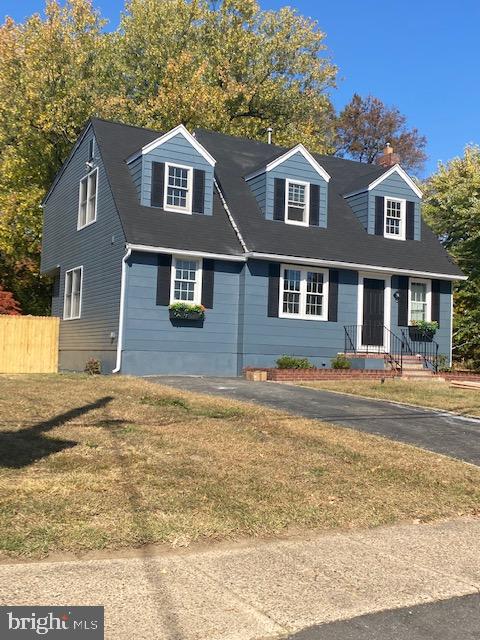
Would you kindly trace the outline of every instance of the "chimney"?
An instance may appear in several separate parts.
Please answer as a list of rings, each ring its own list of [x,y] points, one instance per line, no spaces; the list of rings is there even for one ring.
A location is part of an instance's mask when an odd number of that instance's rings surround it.
[[[400,162],[400,158],[398,154],[394,154],[394,150],[390,143],[387,143],[382,155],[376,159],[376,163],[384,167],[391,167]]]
[[[272,144],[272,134],[273,130],[272,127],[268,127],[267,130],[267,138],[268,144]]]

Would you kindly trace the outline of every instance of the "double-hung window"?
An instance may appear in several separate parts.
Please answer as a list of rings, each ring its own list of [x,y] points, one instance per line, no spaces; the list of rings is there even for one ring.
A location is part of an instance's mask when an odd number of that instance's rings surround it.
[[[409,322],[411,323],[431,320],[431,283],[429,280],[411,279],[410,282],[409,309]]]
[[[92,171],[80,181],[79,196],[79,207],[77,228],[80,229],[96,221],[97,200],[98,178],[98,168],[96,168]]]
[[[200,304],[201,300],[202,264],[201,260],[197,259],[174,257],[172,261],[171,301],[171,303],[180,302],[195,304]]]
[[[83,279],[83,268],[82,266],[66,271],[65,278],[64,307],[64,320],[71,320],[80,318],[81,314],[82,283]]]
[[[180,165],[175,165],[166,163],[165,168],[165,196],[164,209],[168,211],[176,211],[186,213],[192,213],[192,168]]]
[[[403,240],[405,239],[405,214],[406,204],[405,200],[388,198],[385,198],[385,218],[384,235],[385,237]]]
[[[309,189],[309,183],[298,181],[286,180],[286,184],[285,195],[286,199],[285,208],[285,223],[308,226]]]
[[[328,272],[324,270],[311,268],[304,268],[282,264],[280,284],[279,317],[285,317],[318,320],[326,320],[328,316]]]

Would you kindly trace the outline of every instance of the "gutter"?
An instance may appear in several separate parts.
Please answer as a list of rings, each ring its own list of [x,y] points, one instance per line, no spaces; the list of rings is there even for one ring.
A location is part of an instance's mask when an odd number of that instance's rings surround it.
[[[468,280],[467,276],[461,275],[444,274],[436,272],[428,272],[397,268],[377,266],[369,264],[353,263],[339,261],[300,257],[289,255],[282,255],[257,252],[246,252],[246,258],[253,258],[287,263],[288,264],[313,265],[372,272],[377,272],[389,275],[397,275],[399,274],[420,277],[440,279],[453,281],[460,280]]]
[[[122,260],[121,285],[120,301],[119,320],[118,337],[117,344],[116,365],[111,374],[119,373],[121,367],[121,363],[123,343],[124,317],[125,296],[126,284],[127,262],[133,250],[126,244],[126,252]]]

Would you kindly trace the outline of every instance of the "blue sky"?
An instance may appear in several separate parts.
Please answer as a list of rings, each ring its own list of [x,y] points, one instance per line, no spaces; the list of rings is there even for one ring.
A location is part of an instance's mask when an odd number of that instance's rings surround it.
[[[375,0],[341,0],[325,2],[321,0],[297,0],[289,3],[305,15],[317,19],[322,30],[326,32],[329,55],[339,68],[338,89],[331,94],[334,104],[339,108],[348,102],[354,92],[364,95],[371,93],[389,104],[394,104],[407,116],[409,125],[417,127],[428,139],[426,174],[434,171],[439,160],[445,161],[460,153],[468,142],[480,143],[480,3],[476,0],[463,0],[457,4],[440,0],[405,0],[398,2]],[[43,7],[43,0],[0,0],[0,16],[7,14],[19,20]],[[96,0],[95,4],[110,21],[112,26],[117,24],[123,0]],[[274,0],[260,0],[262,8],[279,8],[287,3]]]

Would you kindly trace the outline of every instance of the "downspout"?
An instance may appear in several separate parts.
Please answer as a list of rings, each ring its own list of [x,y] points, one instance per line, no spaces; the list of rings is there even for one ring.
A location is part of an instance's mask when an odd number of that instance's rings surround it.
[[[126,252],[122,260],[121,285],[120,299],[119,322],[118,337],[117,344],[116,365],[112,372],[112,374],[118,373],[121,368],[121,363],[123,343],[124,317],[125,296],[126,284],[127,262],[132,252],[132,249],[128,247]]]

